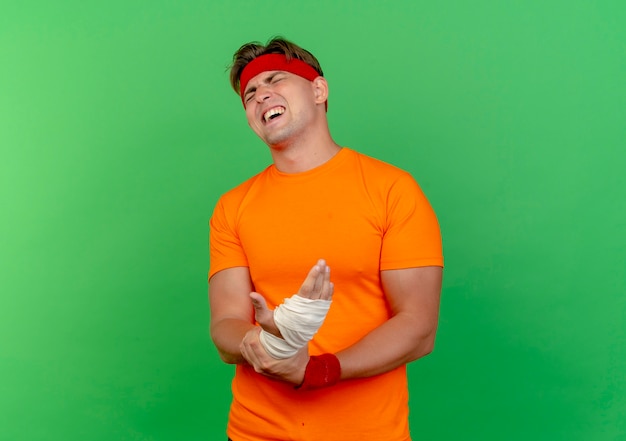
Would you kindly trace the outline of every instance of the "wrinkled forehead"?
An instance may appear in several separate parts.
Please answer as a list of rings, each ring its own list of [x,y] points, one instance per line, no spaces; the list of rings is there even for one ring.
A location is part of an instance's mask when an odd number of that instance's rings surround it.
[[[265,54],[254,59],[246,65],[240,76],[240,94],[243,103],[244,99],[244,92],[249,81],[261,73],[269,71],[282,71],[289,72],[302,77],[310,81],[312,81],[320,75],[312,66],[301,60],[293,58],[288,61],[286,56],[282,54]]]

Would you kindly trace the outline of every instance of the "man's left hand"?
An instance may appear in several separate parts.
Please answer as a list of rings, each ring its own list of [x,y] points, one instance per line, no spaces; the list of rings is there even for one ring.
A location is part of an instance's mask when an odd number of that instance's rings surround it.
[[[247,332],[240,345],[240,350],[242,355],[251,366],[259,373],[268,377],[297,385],[302,383],[306,366],[309,360],[308,347],[306,346],[299,350],[294,356],[284,359],[275,359],[268,354],[259,340],[259,335],[261,331],[261,327],[257,327]]]

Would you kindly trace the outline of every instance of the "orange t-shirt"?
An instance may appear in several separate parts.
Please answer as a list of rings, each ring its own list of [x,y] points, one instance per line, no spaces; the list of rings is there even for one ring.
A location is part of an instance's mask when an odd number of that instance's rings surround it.
[[[344,147],[330,161],[310,171],[294,174],[281,173],[273,165],[222,196],[217,205],[210,222],[210,277],[220,270],[240,266],[248,267],[256,291],[264,295],[270,307],[275,307],[297,291],[312,265],[320,258],[327,260],[335,288],[331,307],[324,323],[309,345],[310,354],[335,353],[357,342],[366,334],[390,318],[390,312],[380,281],[380,270],[427,266],[444,266],[438,222],[432,208],[413,178],[402,170]],[[405,366],[384,374],[368,378],[343,381],[332,387],[311,391],[295,390],[292,385],[266,378],[245,365],[238,365],[232,386],[233,396],[227,434],[235,441],[301,440],[358,440],[405,441],[410,439],[408,424],[408,393]]]

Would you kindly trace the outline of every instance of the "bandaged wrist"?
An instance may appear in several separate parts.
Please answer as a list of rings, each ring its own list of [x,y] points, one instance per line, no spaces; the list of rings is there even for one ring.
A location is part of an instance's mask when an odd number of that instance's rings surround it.
[[[341,375],[341,367],[338,359],[334,354],[327,353],[316,356],[311,356],[306,367],[303,382],[295,389],[306,390],[310,390],[317,389],[334,385],[339,382]]]
[[[278,306],[274,311],[274,321],[283,338],[277,337],[263,330],[260,335],[260,340],[267,352],[273,357],[278,359],[289,358],[310,341],[323,323],[330,307],[331,301],[318,299],[314,300],[295,295],[290,298],[285,299],[283,304]]]

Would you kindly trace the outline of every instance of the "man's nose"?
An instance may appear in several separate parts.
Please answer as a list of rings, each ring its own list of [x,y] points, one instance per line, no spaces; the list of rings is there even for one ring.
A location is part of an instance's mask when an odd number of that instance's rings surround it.
[[[272,93],[270,88],[267,86],[262,86],[257,88],[256,94],[256,98],[258,102],[262,102],[270,98]]]

